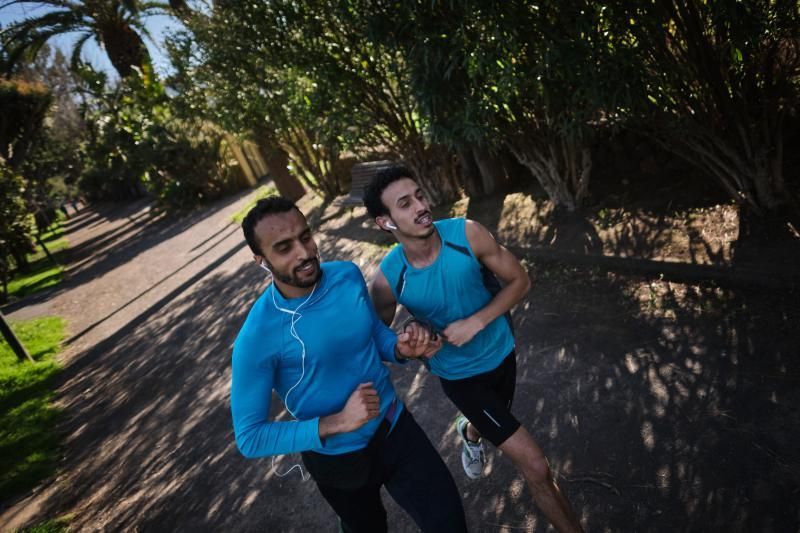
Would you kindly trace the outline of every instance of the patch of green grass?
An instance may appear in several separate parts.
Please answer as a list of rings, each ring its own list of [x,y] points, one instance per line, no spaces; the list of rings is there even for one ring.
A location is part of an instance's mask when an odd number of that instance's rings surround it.
[[[51,254],[54,255],[68,248],[69,244],[68,240],[63,235],[59,227],[58,234],[51,231],[42,234],[42,240]],[[36,261],[43,258],[46,258],[46,255],[37,242],[36,244],[37,249],[36,252],[28,256],[29,261]]]
[[[254,207],[258,200],[273,195],[278,194],[274,186],[262,186],[256,190],[251,199],[244,207],[231,216],[232,221],[237,224],[241,224],[248,212]]]
[[[16,533],[65,533],[69,531],[69,525],[73,518],[72,513],[58,518],[45,521],[30,527],[17,530]]]
[[[63,280],[63,268],[60,253],[67,249],[69,244],[63,233],[62,220],[60,216],[40,238],[59,264],[53,264],[38,244],[36,244],[36,252],[28,255],[29,267],[27,272],[16,272],[9,281],[7,289],[9,297],[20,298],[56,285]]]
[[[21,298],[55,285],[61,282],[63,278],[63,267],[60,265],[55,265],[48,258],[43,258],[30,264],[29,271],[24,273],[18,273],[9,281],[7,290],[10,297]]]
[[[20,341],[35,361],[20,362],[5,340],[0,341],[0,501],[4,501],[34,487],[38,482],[52,474],[57,463],[60,442],[54,428],[60,412],[53,406],[52,378],[61,370],[55,358],[65,334],[65,323],[61,317],[44,317],[23,322],[13,323],[12,327]]]

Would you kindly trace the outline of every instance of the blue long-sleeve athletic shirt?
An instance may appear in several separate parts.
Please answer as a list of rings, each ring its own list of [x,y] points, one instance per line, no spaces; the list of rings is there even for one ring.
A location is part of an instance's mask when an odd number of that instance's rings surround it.
[[[244,456],[252,458],[310,450],[329,455],[347,453],[365,447],[396,396],[383,361],[397,362],[394,353],[397,335],[380,321],[372,306],[362,274],[351,262],[330,262],[322,265],[322,278],[311,296],[286,300],[272,283],[255,302],[234,343],[232,363],[231,405],[236,443]],[[357,385],[371,381],[380,396],[381,415],[355,431],[331,436],[321,441],[319,434],[319,418],[341,411]],[[292,421],[270,421],[268,417],[273,388],[296,419]],[[293,312],[300,304],[292,327]],[[401,410],[397,409],[393,423]]]

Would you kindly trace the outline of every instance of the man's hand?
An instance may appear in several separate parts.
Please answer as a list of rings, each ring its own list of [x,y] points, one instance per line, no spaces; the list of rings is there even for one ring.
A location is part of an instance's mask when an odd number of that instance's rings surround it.
[[[321,438],[340,433],[345,433],[356,430],[378,416],[380,411],[380,398],[371,381],[361,384],[353,391],[343,409],[338,413],[321,418],[319,424],[319,434]]]
[[[459,347],[467,343],[474,338],[475,335],[484,329],[484,325],[475,315],[467,318],[453,322],[444,330],[443,335],[448,342],[453,345]]]
[[[442,345],[442,341],[439,335],[433,334],[425,327],[417,322],[411,322],[405,326],[403,333],[398,335],[396,349],[400,356],[407,359],[429,359],[438,352]]]

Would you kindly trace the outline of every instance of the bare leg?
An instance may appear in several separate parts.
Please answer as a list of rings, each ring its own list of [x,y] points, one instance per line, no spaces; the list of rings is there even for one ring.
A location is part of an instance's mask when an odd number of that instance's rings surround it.
[[[481,437],[481,435],[478,431],[472,424],[468,422],[466,429],[466,435],[468,439],[473,442],[477,442]]]
[[[498,448],[507,454],[523,474],[531,490],[535,502],[556,530],[560,532],[583,532],[582,527],[566,499],[553,479],[547,460],[540,448],[525,428],[521,427]]]

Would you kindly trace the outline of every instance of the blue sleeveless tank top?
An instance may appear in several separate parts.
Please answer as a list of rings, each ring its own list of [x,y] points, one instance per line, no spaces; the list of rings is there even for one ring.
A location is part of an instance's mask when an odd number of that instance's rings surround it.
[[[397,301],[405,306],[415,317],[428,323],[440,332],[453,322],[466,318],[486,306],[493,296],[487,288],[481,270],[482,266],[473,253],[466,236],[464,218],[454,218],[436,221],[434,225],[442,241],[442,246],[438,256],[432,264],[423,268],[415,268],[407,261],[401,245],[395,246],[383,260],[380,267],[390,286]],[[505,316],[499,316],[465,345],[458,347],[445,343],[442,348],[429,362],[430,371],[438,376],[451,380],[467,378],[492,370],[498,366],[514,347],[514,338],[508,321]]]

